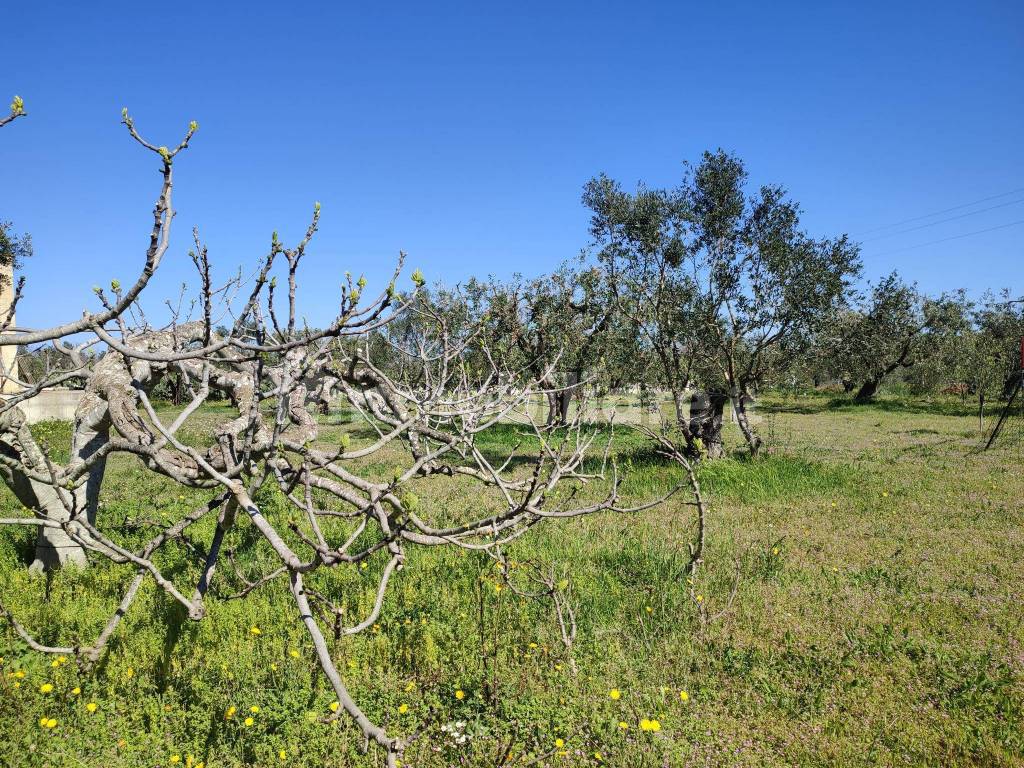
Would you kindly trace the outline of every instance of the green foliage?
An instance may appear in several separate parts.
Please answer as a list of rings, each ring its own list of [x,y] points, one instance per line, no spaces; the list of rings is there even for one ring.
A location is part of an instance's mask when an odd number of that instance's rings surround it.
[[[18,269],[22,267],[25,260],[33,255],[33,249],[31,235],[25,234],[19,236],[14,232],[12,223],[0,220],[0,267],[5,267],[13,269]],[[5,274],[0,279],[7,282],[1,284],[10,284]]]
[[[59,465],[65,465],[70,457],[70,448],[72,429],[72,423],[64,421],[44,421],[31,425],[30,429],[34,438],[41,449],[53,462]]]
[[[427,724],[404,763],[429,768],[496,764],[494,756],[510,743],[514,756],[548,754],[564,739],[565,765],[610,765],[634,768],[668,765],[1017,765],[1024,757],[1024,682],[1014,641],[1021,621],[1011,587],[1024,577],[1015,538],[1024,522],[1020,506],[1024,480],[1008,454],[976,455],[962,434],[970,413],[879,404],[830,410],[828,396],[771,400],[789,438],[786,452],[752,460],[731,458],[701,466],[700,481],[710,501],[708,551],[691,590],[681,570],[693,511],[679,500],[637,516],[606,515],[539,527],[511,548],[512,579],[526,579],[517,565],[530,561],[568,566],[579,625],[574,676],[549,603],[521,599],[500,585],[492,561],[482,553],[416,549],[391,584],[377,631],[328,640],[348,684],[369,715],[402,734]],[[227,768],[274,765],[361,768],[377,764],[345,719],[327,721],[332,700],[283,582],[263,587],[244,600],[225,600],[241,584],[222,563],[204,622],[194,623],[148,581],[102,662],[90,674],[29,649],[0,621],[0,732],[4,765],[19,768],[107,765],[128,768],[197,764]],[[93,638],[123,595],[132,568],[99,562],[87,570],[58,572],[49,583],[27,574],[33,531],[0,530],[0,600],[47,643]],[[120,455],[112,458],[98,520],[126,546],[138,546],[161,524],[205,501],[206,493],[182,490]],[[622,492],[627,500],[673,484],[679,472],[646,449],[642,437],[619,427],[612,455],[631,473]],[[340,568],[315,575],[310,586],[345,604],[347,623],[368,612],[385,558],[371,558],[366,568]],[[489,498],[454,479],[416,481],[419,514],[428,519],[486,506]],[[193,581],[214,530],[207,520],[166,552],[158,565],[183,585]],[[225,542],[249,579],[271,568],[276,560],[244,520]],[[537,445],[526,428],[504,423],[481,435],[481,451],[515,450],[523,460]],[[58,461],[65,457],[71,436],[67,424],[47,423],[32,427]],[[324,440],[366,441],[357,421],[330,419],[322,428]],[[268,484],[256,498],[271,519],[293,515],[278,489]],[[353,467],[367,477],[390,478],[398,456]],[[181,438],[199,446],[209,433],[199,424]],[[640,732],[641,718],[657,718],[661,732]],[[3,492],[2,514],[19,513],[14,498]],[[604,489],[591,482],[578,491],[598,498]],[[701,609],[724,617],[701,626]],[[740,436],[728,425],[727,442],[734,446]]]
[[[604,175],[592,179],[584,189],[583,202],[592,212],[590,230],[624,331],[617,343],[624,349],[632,383],[653,384],[674,392],[678,419],[681,423],[684,392],[690,387],[735,398],[753,392],[771,378],[790,374],[847,297],[860,270],[859,248],[846,237],[814,238],[800,227],[800,208],[778,185],[749,189],[746,167],[737,157],[721,150],[704,153],[698,165],[689,166],[678,188],[653,190],[641,185],[632,194]],[[746,433],[753,452],[761,445],[759,440],[750,428]],[[706,434],[707,450],[717,452],[715,434]]]

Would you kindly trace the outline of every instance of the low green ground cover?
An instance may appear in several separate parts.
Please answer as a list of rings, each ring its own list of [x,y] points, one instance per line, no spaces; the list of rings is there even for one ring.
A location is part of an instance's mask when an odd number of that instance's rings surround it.
[[[580,630],[569,661],[550,604],[522,599],[498,587],[489,559],[460,551],[415,551],[393,582],[377,628],[333,643],[354,695],[371,717],[402,734],[427,726],[404,759],[407,766],[494,766],[538,759],[536,765],[691,766],[1021,765],[1024,760],[1024,453],[1014,445],[979,454],[976,418],[953,403],[837,407],[825,397],[771,397],[758,409],[775,442],[772,454],[754,462],[736,455],[701,468],[701,483],[712,501],[707,557],[692,592],[681,572],[694,520],[680,499],[634,516],[607,514],[539,527],[510,550],[513,560],[546,562],[566,572]],[[0,763],[9,766],[327,766],[382,766],[380,753],[360,754],[360,738],[345,720],[330,720],[333,696],[318,670],[284,584],[271,585],[240,601],[222,599],[239,586],[226,571],[204,622],[194,623],[148,583],[97,669],[82,675],[74,663],[32,652],[0,621]],[[132,571],[101,562],[83,572],[29,578],[32,532],[0,529],[0,598],[44,642],[89,641],[114,609]],[[108,470],[99,520],[129,544],[206,497],[144,472],[132,458],[116,457]],[[629,474],[623,491],[637,498],[667,489],[679,478],[678,471],[649,452],[638,434],[619,427],[613,452]],[[339,569],[314,581],[358,616],[371,605],[379,561],[363,569]],[[424,514],[455,515],[490,502],[463,483],[437,479],[423,486]],[[165,573],[187,585],[198,573],[193,551],[203,551],[213,529],[201,526],[160,561]],[[230,534],[237,562],[251,576],[272,564],[272,555],[244,524]],[[483,448],[496,453],[530,448],[525,430],[506,424],[486,435]],[[342,412],[324,419],[327,442],[345,431],[365,440],[361,427]],[[67,427],[40,425],[56,457],[66,451]],[[261,500],[271,516],[292,514],[269,490]],[[386,476],[392,471],[386,456],[359,471]],[[3,494],[2,515],[18,513],[12,496]]]

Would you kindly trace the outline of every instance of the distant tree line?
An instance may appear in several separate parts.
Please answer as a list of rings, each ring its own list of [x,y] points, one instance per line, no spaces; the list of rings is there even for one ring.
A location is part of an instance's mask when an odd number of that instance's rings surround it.
[[[540,380],[548,428],[567,423],[575,395],[636,391],[648,403],[659,393],[671,399],[672,421],[691,458],[723,456],[722,424],[729,408],[752,455],[764,444],[747,409],[764,389],[836,388],[861,403],[872,400],[883,386],[896,384],[913,394],[950,392],[975,399],[981,416],[987,403],[1007,395],[1020,371],[1020,340],[1024,332],[1024,304],[1004,291],[973,302],[962,290],[929,297],[896,271],[865,287],[858,245],[845,235],[813,237],[800,226],[800,207],[778,184],[751,188],[743,161],[720,150],[705,153],[696,165],[685,164],[680,185],[667,190],[639,186],[631,192],[603,174],[585,184],[581,201],[590,210],[589,243],[580,255],[541,277],[474,278],[454,286],[440,283],[409,298],[413,309],[389,325],[388,335],[418,336],[424,319],[444,318],[446,332],[479,338],[482,344],[467,344],[463,363],[469,375],[492,370],[493,361],[471,357],[483,349]],[[20,367],[28,382],[51,375],[66,356],[44,347],[20,349]],[[0,263],[17,264],[31,254],[31,239],[0,224]],[[409,364],[378,335],[368,345],[382,371]],[[181,403],[187,388],[178,374],[166,375],[154,395]],[[317,394],[322,408],[328,403],[337,382],[323,381]]]
[[[963,290],[930,297],[895,272],[865,287],[858,245],[844,235],[816,239],[801,227],[799,205],[778,185],[751,189],[743,162],[722,150],[705,153],[696,166],[686,165],[681,183],[673,189],[638,188],[631,192],[602,174],[585,185],[582,201],[591,212],[589,246],[578,258],[539,278],[479,279],[423,292],[416,300],[464,331],[486,336],[488,348],[545,377],[548,426],[566,422],[574,393],[586,388],[599,396],[612,392],[666,393],[671,398],[674,425],[692,456],[721,457],[723,416],[729,407],[752,455],[762,449],[762,439],[749,417],[748,406],[763,389],[833,388],[867,403],[887,384],[900,384],[914,394],[949,392],[976,399],[981,412],[986,402],[1004,395],[1019,370],[1019,343],[1024,331],[1024,307],[1005,292],[974,303]],[[487,369],[486,361],[466,361],[467,366]],[[413,328],[418,314],[413,311],[403,321]]]

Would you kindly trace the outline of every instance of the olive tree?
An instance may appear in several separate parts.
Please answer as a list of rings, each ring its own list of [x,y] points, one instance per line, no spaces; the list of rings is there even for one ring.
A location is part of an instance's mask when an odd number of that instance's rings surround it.
[[[585,384],[601,359],[612,310],[603,292],[604,284],[599,271],[566,264],[553,273],[529,280],[517,275],[508,281],[470,279],[464,289],[491,347],[518,361],[519,365],[543,382],[547,404],[546,425],[551,426],[568,424],[572,398],[583,394]]]
[[[989,375],[1003,397],[1008,396],[1021,373],[1021,358],[1024,341],[1024,298],[1013,298],[1007,289],[996,295],[988,294],[974,317],[991,370]]]
[[[740,428],[752,454],[763,444],[750,420],[746,404],[770,368],[777,371],[795,362],[809,345],[816,330],[833,316],[835,308],[844,301],[860,268],[858,248],[845,237],[815,239],[800,228],[800,209],[778,185],[749,190],[747,170],[741,160],[721,150],[705,153],[697,166],[687,166],[681,185],[671,190],[653,190],[641,185],[633,194],[603,175],[587,184],[582,200],[592,212],[590,232],[619,310],[628,317],[659,367],[660,383],[672,393],[678,424],[692,451],[699,444],[711,457],[722,454],[721,427],[723,409],[731,400]],[[684,418],[685,393],[693,385],[702,391],[697,417]]]
[[[875,283],[853,308],[841,315],[839,328],[835,334],[832,356],[839,369],[838,373],[848,391],[856,390],[854,398],[857,402],[867,402],[873,398],[884,380],[898,370],[907,369],[923,361],[945,334],[956,328],[962,313],[955,297],[945,296],[930,298],[919,292],[915,285],[907,283],[894,271]]]

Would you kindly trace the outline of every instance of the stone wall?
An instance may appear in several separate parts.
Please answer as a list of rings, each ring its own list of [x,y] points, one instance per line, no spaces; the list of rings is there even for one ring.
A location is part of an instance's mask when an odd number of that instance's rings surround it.
[[[85,391],[60,388],[46,389],[34,397],[20,404],[20,408],[24,412],[29,423],[33,424],[42,421],[54,420],[59,421],[73,421],[76,409]]]

